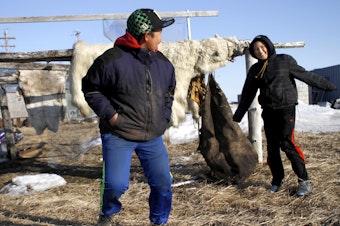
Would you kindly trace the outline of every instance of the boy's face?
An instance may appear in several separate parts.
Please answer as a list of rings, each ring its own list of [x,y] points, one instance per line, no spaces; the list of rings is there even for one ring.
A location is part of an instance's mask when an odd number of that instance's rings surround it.
[[[254,53],[257,59],[262,60],[266,60],[268,57],[268,51],[266,47],[263,42],[259,41],[258,41],[254,43],[253,47]]]
[[[162,30],[158,30],[160,31],[155,31],[151,33],[147,32],[145,35],[145,48],[149,49],[151,51],[156,51],[158,47],[162,40]]]

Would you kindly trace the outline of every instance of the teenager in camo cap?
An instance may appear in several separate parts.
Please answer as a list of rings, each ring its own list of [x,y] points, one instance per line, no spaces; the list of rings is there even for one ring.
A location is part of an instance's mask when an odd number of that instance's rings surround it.
[[[162,29],[174,23],[174,18],[161,18],[153,9],[137,9],[128,17],[126,34],[116,40],[113,47],[97,58],[82,81],[82,88],[87,102],[100,119],[99,126],[102,140],[103,172],[101,187],[101,205],[98,225],[116,225],[114,215],[122,211],[122,204],[119,199],[128,188],[132,155],[133,151],[137,154],[142,166],[150,187],[149,204],[150,209],[149,218],[152,224],[157,225],[165,224],[168,220],[172,204],[172,192],[171,187],[172,181],[167,150],[162,137],[170,121],[176,81],[174,67],[166,57],[157,49],[162,39]]]

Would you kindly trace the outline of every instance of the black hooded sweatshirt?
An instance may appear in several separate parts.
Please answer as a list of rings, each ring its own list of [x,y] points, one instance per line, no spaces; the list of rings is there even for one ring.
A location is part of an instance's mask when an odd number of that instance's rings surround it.
[[[258,89],[260,89],[260,94],[258,98],[259,103],[263,108],[280,109],[290,106],[298,105],[298,95],[295,80],[296,79],[300,80],[311,86],[328,91],[336,90],[336,86],[324,78],[314,73],[307,71],[302,67],[298,65],[296,61],[292,56],[285,54],[276,54],[275,48],[273,44],[269,39],[269,38],[263,35],[259,35],[254,38],[249,47],[249,52],[255,59],[256,57],[254,53],[253,46],[256,41],[260,41],[267,47],[268,53],[268,63],[266,68],[262,77],[258,76],[265,62],[265,61],[260,60],[251,67],[249,71],[244,85],[242,90],[240,103],[233,117],[233,121],[240,122],[250,106],[256,94]]]

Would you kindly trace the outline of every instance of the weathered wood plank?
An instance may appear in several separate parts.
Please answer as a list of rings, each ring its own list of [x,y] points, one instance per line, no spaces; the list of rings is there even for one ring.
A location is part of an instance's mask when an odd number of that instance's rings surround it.
[[[68,49],[64,50],[49,50],[45,51],[27,52],[6,53],[2,52],[0,54],[0,62],[11,62],[24,63],[42,61],[50,62],[53,61],[71,61],[72,59],[73,49]]]
[[[7,77],[0,76],[0,84],[16,84],[18,83],[18,79],[16,77],[12,76],[5,76]]]
[[[274,43],[275,48],[300,48],[305,46],[305,42],[299,41],[301,42],[296,42],[280,43]]]
[[[10,62],[0,62],[0,68],[8,69],[23,70],[46,70],[63,71],[67,71],[70,69],[70,65],[65,64],[61,64],[39,63],[28,63]]]
[[[67,49],[65,50],[49,50],[45,51],[29,52],[4,53],[0,53],[0,62],[8,62],[25,63],[41,61],[51,62],[52,61],[71,61],[72,59],[73,49]],[[291,42],[287,43],[276,43],[273,45],[277,48],[295,48],[304,47],[306,43],[302,42]]]
[[[9,112],[7,100],[5,88],[1,86],[0,87],[0,104],[1,112],[3,120],[3,124],[5,133],[8,156],[11,159],[16,159],[18,155],[18,151],[15,146],[15,141],[13,132],[12,127],[11,117]]]
[[[13,73],[0,73],[0,77],[3,77],[14,76]],[[1,67],[0,66],[0,68],[1,68]]]
[[[79,15],[57,16],[46,16],[24,17],[18,17],[0,18],[0,23],[20,23],[43,22],[50,22],[73,21],[91,21],[96,20],[123,19],[127,19],[131,13],[126,13],[124,14],[101,14],[83,15]],[[162,17],[199,17],[218,16],[218,11],[181,11],[177,12],[157,12]]]

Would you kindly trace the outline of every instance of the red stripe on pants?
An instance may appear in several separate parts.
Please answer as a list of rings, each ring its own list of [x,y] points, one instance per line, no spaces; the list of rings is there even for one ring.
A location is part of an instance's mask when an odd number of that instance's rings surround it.
[[[294,129],[292,132],[291,141],[293,144],[295,148],[299,154],[299,155],[304,162],[305,164],[305,158],[303,153],[300,147],[301,146],[299,146],[295,143],[294,134]]]

